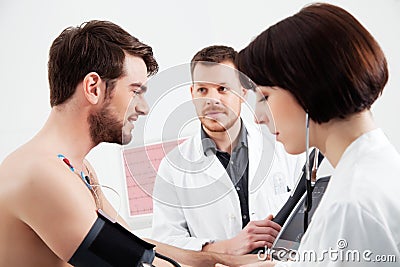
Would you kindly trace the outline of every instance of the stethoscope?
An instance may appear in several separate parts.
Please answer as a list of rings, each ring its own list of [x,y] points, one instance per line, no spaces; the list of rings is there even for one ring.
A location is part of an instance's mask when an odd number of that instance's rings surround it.
[[[309,140],[309,125],[310,119],[308,113],[306,113],[306,161],[305,165],[306,165],[305,171],[306,177],[306,196],[304,204],[304,231],[305,233],[308,227],[308,217],[310,210],[311,212],[312,204],[312,199],[313,183],[316,179],[316,174],[319,164],[319,149],[317,148],[314,149],[314,154],[313,165],[311,173],[310,173]]]

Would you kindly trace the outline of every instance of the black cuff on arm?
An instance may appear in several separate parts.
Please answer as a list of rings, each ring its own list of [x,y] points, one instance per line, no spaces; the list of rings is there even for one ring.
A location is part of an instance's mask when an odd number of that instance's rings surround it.
[[[151,264],[154,259],[155,251],[153,251],[154,245],[146,242],[136,236],[118,223],[111,221],[100,213],[98,213],[98,217],[91,229],[68,263],[81,267],[91,266],[102,267],[109,267],[113,266],[124,267],[141,266],[141,263],[147,263]]]

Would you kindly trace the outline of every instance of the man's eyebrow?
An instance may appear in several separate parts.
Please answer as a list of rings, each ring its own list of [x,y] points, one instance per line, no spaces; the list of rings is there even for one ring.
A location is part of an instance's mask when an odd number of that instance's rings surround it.
[[[139,82],[136,83],[129,84],[131,85],[129,86],[135,87],[139,87],[144,94],[147,90],[147,86]]]

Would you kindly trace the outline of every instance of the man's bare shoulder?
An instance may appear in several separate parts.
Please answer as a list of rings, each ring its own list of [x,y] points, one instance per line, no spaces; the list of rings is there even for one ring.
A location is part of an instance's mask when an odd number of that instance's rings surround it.
[[[16,150],[6,157],[0,166],[0,182],[3,186],[10,185],[13,189],[22,188],[25,184],[30,182],[39,175],[40,172],[45,171],[42,175],[46,175],[46,168],[53,168],[55,164],[60,165],[56,163],[57,155],[52,156],[45,152],[40,151],[39,147],[35,147],[33,144],[27,143]]]
[[[24,227],[18,235],[23,236],[24,240],[31,240],[38,236],[42,241],[38,241],[36,245],[42,242],[59,258],[66,261],[70,258],[85,236],[97,217],[96,212],[96,205],[90,192],[79,176],[73,172],[69,168],[57,155],[54,151],[50,151],[28,143],[9,155],[0,166],[0,214],[4,215],[8,221],[23,222]],[[13,238],[17,233],[10,233]],[[20,246],[27,245],[23,242]],[[28,230],[27,226],[33,230]]]
[[[0,166],[0,188],[3,188],[0,191],[0,196],[7,194],[11,196],[23,189],[29,182],[30,178],[35,175],[35,166],[41,162],[41,155],[40,151],[35,151],[29,143],[22,146],[13,152],[4,159]]]
[[[39,145],[28,143],[22,146],[12,153],[4,160],[0,166],[0,201],[5,198],[8,201],[15,201],[15,205],[28,201],[36,195],[51,199],[57,196],[61,198],[70,196],[73,192],[78,193],[78,197],[81,195],[84,199],[88,198],[91,199],[91,194],[84,185],[77,174],[73,173],[63,161],[57,157],[57,154],[40,149]]]

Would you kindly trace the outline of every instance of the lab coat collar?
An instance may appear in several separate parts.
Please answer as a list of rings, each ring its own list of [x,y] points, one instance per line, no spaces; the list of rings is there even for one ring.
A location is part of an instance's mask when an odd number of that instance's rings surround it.
[[[205,131],[203,127],[201,124],[200,129],[201,141],[204,153],[207,157],[213,154],[216,154],[217,149],[215,141],[211,138],[209,136]],[[238,138],[238,143],[236,147],[233,149],[237,149],[243,146],[247,148],[248,148],[248,140],[246,127],[244,124],[242,119],[240,117],[241,127]]]
[[[249,171],[248,175],[249,183],[249,193],[252,187],[252,191],[258,188],[266,178],[264,174],[266,168],[270,168],[270,166],[265,166],[265,163],[273,161],[261,162],[262,153],[273,154],[274,145],[270,140],[263,138],[261,127],[253,122],[249,122],[244,118],[242,116],[242,121],[247,131],[247,137],[249,152]],[[206,168],[204,172],[216,180],[220,180],[227,186],[232,189],[234,189],[233,185],[229,177],[224,168],[215,155],[211,157],[206,157],[203,150],[201,134],[200,131],[193,137],[194,150],[192,156],[193,156],[192,160],[198,161],[204,164],[204,161],[210,161],[210,167]],[[255,178],[256,174],[258,178]]]

